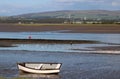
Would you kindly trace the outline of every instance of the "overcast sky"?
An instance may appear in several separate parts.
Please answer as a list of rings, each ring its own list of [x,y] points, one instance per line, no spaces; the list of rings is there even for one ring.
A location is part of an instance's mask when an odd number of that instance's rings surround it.
[[[64,10],[120,10],[120,0],[0,0],[0,16],[5,16],[22,14],[27,13],[31,13],[40,12],[49,11]]]

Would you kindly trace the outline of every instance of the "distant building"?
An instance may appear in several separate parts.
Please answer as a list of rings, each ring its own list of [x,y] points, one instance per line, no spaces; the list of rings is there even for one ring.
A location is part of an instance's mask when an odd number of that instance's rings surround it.
[[[83,24],[83,22],[81,21],[75,21],[72,23],[77,24]]]
[[[30,22],[30,24],[34,24],[34,22]]]
[[[23,24],[20,22],[18,22],[18,24]]]
[[[120,24],[120,20],[119,22],[113,22],[116,24]]]

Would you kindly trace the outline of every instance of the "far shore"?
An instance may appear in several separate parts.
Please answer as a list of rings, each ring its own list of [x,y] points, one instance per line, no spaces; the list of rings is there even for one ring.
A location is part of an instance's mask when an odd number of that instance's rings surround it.
[[[69,33],[120,33],[120,25],[118,24],[0,24],[0,32],[37,32],[50,31],[65,30],[67,30],[62,32]]]

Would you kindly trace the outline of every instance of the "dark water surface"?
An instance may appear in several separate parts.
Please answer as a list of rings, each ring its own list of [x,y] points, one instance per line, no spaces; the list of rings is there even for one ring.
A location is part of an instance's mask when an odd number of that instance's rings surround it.
[[[56,52],[41,52],[23,51],[0,51],[0,76],[5,77],[32,77],[38,79],[51,79],[49,78],[58,79],[119,79],[120,77],[120,55],[106,54],[86,54],[74,53]],[[61,72],[57,75],[49,75],[31,74],[19,74],[16,63],[19,62],[40,62],[38,61],[45,62],[59,62],[63,63],[61,70]]]

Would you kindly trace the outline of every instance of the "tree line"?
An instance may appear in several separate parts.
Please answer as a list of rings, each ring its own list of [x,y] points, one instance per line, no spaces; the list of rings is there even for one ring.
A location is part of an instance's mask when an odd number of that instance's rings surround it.
[[[26,23],[30,24],[31,22],[31,24],[36,23],[70,23],[68,24],[76,23],[80,23],[80,22],[84,24],[88,23],[89,22],[93,23],[92,24],[96,23],[107,24],[112,24],[117,23],[115,24],[120,24],[120,19],[110,20],[111,19],[106,19],[96,20],[92,19],[82,20],[79,18],[74,19],[64,18],[36,18],[32,19],[28,18],[30,19],[20,18],[4,18],[6,19],[0,18],[0,23]]]

